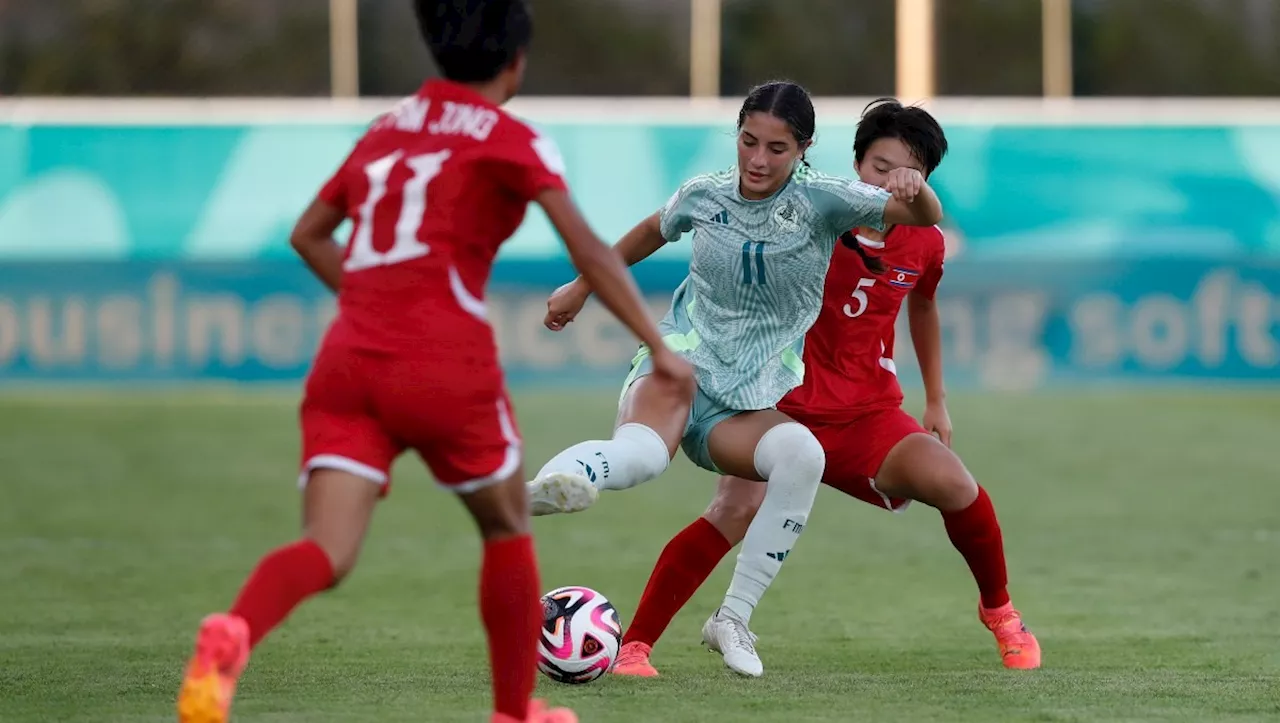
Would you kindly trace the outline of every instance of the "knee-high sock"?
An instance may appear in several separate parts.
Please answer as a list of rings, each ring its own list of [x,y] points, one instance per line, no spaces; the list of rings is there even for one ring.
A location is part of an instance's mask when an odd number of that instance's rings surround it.
[[[997,608],[1008,603],[1006,563],[1003,548],[1002,534],[993,505],[985,489],[979,487],[978,497],[969,506],[962,510],[942,513],[946,531],[954,547],[965,559],[978,586],[983,606],[988,609]]]
[[[543,466],[538,477],[553,473],[582,474],[601,490],[617,490],[630,488],[658,477],[668,466],[670,459],[666,444],[653,428],[637,423],[630,423],[619,426],[611,440],[595,440],[583,442],[564,450]]]
[[[784,423],[768,431],[761,439],[755,451],[755,464],[758,474],[767,480],[767,490],[763,501],[744,538],[730,586],[723,603],[724,610],[747,623],[761,598],[771,584],[807,522],[825,467],[825,454],[820,444],[807,429],[796,423]]]

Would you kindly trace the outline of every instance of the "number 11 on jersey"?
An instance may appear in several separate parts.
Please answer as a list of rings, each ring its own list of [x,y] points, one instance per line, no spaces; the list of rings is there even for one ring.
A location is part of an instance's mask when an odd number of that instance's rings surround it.
[[[394,242],[390,249],[384,252],[375,251],[373,244],[374,233],[373,222],[375,207],[387,195],[389,181],[393,171],[401,160],[401,153],[397,152],[370,163],[364,168],[369,184],[368,195],[358,211],[357,228],[351,242],[352,248],[343,268],[346,273],[374,267],[398,263],[425,256],[430,252],[429,246],[418,239],[427,205],[427,186],[440,172],[450,154],[448,150],[406,158],[404,163],[414,174],[404,183],[401,195],[401,209],[394,230]]]

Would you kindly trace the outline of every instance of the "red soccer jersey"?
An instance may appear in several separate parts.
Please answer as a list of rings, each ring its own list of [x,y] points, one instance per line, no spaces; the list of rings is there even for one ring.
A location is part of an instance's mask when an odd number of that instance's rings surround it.
[[[825,282],[823,310],[806,336],[803,357],[806,366],[804,383],[781,400],[778,409],[802,422],[810,420],[828,422],[855,417],[874,409],[897,408],[904,401],[893,360],[896,318],[908,293],[918,293],[932,299],[942,276],[945,249],[943,235],[937,227],[896,226],[888,233],[884,250],[869,250],[883,261],[888,270],[880,276],[869,271],[857,252],[838,243]]]
[[[528,202],[545,189],[565,189],[562,162],[554,144],[465,86],[434,79],[374,123],[318,195],[323,201],[344,209],[354,225],[345,253],[337,316],[324,343],[392,354],[420,355],[458,363],[497,363],[496,343],[485,317],[484,293],[496,252],[522,223]]]

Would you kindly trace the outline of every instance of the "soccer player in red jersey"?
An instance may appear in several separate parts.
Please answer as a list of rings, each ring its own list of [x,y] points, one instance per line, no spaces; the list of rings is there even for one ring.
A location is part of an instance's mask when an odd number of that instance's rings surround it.
[[[229,611],[208,616],[202,622],[177,703],[182,723],[225,723],[235,686],[253,648],[304,599],[333,587],[352,570],[376,503],[387,492],[392,462],[405,450],[415,450],[442,486],[458,495],[484,538],[479,610],[488,635],[496,722],[569,723],[578,719],[567,709],[549,710],[531,698],[536,676],[536,645],[541,619],[540,592],[518,434],[504,385],[493,332],[485,318],[484,290],[497,249],[520,225],[530,200],[539,203],[564,240],[573,261],[610,310],[655,352],[655,371],[676,398],[692,387],[692,367],[666,348],[622,260],[592,232],[569,197],[555,145],[499,108],[519,90],[533,27],[526,0],[414,0],[422,33],[445,80],[432,80],[373,124],[296,224],[291,243],[319,278],[338,294],[338,314],[326,334],[307,379],[301,409],[304,534],[301,539],[263,556]],[[345,250],[331,236],[346,217],[354,222]]]
[[[939,509],[950,540],[966,561],[980,590],[979,618],[994,635],[1005,667],[1024,669],[1040,667],[1040,648],[1009,599],[1001,531],[991,501],[949,446],[952,429],[945,404],[939,318],[934,296],[943,272],[944,238],[936,227],[895,226],[884,235],[857,229],[845,234],[834,255],[826,280],[824,307],[805,339],[805,382],[783,399],[778,408],[811,430],[827,452],[823,483],[874,506],[900,512],[913,499]],[[720,479],[717,495],[702,517],[676,535],[663,551],[643,593],[614,670],[615,674],[652,677],[658,674],[650,662],[651,649],[675,615],[734,545],[741,541],[764,495],[762,484],[727,476]],[[863,181],[880,186],[893,168],[912,167],[928,177],[948,150],[945,135],[935,119],[925,111],[885,98],[869,106],[859,123],[855,141],[855,169]],[[893,359],[895,322],[904,301],[926,391],[923,425],[902,410],[903,396]],[[742,641],[708,640],[708,635],[725,633],[708,622],[703,631],[704,641],[725,652],[725,663],[738,673],[756,677],[764,673],[749,630]],[[731,587],[725,600],[744,593]]]

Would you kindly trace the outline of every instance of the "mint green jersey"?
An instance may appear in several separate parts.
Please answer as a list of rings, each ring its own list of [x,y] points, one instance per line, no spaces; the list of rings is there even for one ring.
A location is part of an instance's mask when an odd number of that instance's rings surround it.
[[[770,198],[754,201],[741,197],[737,170],[699,176],[685,182],[660,212],[661,232],[667,242],[675,242],[685,233],[693,231],[690,273],[674,294],[672,306],[659,325],[668,346],[691,361],[701,393],[728,409],[753,410],[770,408],[803,380],[803,337],[816,319],[822,306],[825,278],[838,236],[856,225],[882,229],[889,192],[865,183],[818,173],[801,164],[786,184]]]

